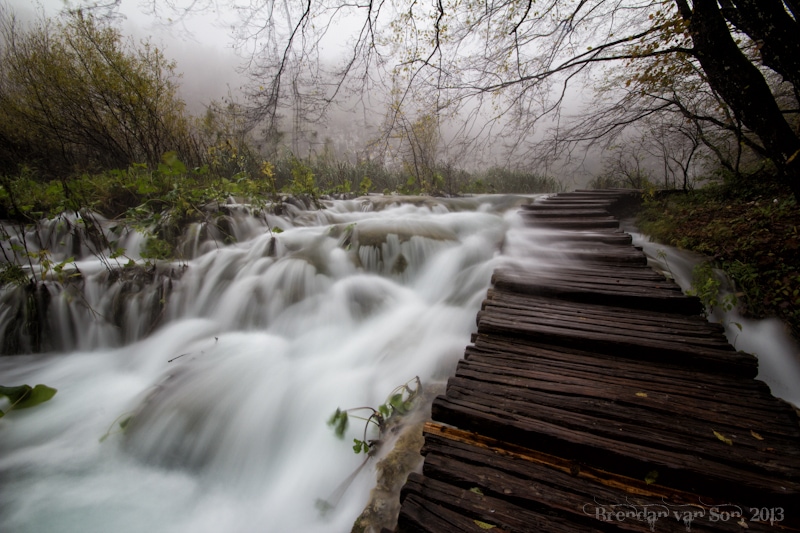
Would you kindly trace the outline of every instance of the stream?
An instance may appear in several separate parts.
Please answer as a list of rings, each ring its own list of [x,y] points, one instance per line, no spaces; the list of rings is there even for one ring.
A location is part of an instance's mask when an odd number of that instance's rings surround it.
[[[453,374],[475,327],[475,318],[497,265],[523,260],[520,248],[538,245],[519,235],[522,223],[516,209],[535,197],[497,195],[456,199],[381,197],[326,201],[320,210],[290,204],[282,215],[253,216],[246,206],[231,206],[225,226],[230,243],[213,227],[197,224],[187,228],[181,246],[184,260],[143,267],[143,237],[133,232],[116,236],[136,268],[114,275],[89,244],[71,240],[69,220],[40,229],[42,242],[58,261],[74,254],[80,284],[46,281],[48,312],[42,319],[47,338],[42,353],[30,353],[35,340],[21,338],[16,355],[0,356],[0,384],[45,384],[59,390],[51,401],[30,409],[13,411],[0,420],[0,518],[1,530],[16,533],[136,533],[154,531],[169,533],[272,532],[348,532],[367,502],[376,477],[373,460],[359,471],[364,458],[353,453],[353,438],[361,438],[365,427],[354,420],[341,440],[326,423],[337,407],[380,406],[396,387],[419,377],[425,390],[436,390]],[[798,404],[798,385],[796,352],[772,356],[773,331],[747,327],[735,339],[740,349],[747,338],[764,362],[762,374],[777,394]],[[0,294],[0,326],[7,340],[25,333],[13,324],[26,300],[19,289],[4,288]],[[775,367],[772,357],[794,361],[794,367]],[[102,221],[103,231],[115,232],[108,221]],[[319,501],[331,504],[323,513]]]

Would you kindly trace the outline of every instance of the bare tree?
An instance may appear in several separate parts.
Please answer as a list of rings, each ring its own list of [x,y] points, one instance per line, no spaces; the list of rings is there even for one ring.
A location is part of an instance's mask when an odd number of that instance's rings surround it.
[[[276,115],[293,62],[309,72],[321,73],[321,50],[341,28],[348,28],[349,41],[339,67],[315,78],[325,86],[324,101],[331,101],[352,82],[358,89],[401,87],[391,100],[400,102],[400,108],[422,99],[435,103],[432,112],[480,107],[491,109],[490,122],[503,123],[514,137],[506,137],[510,150],[526,149],[523,139],[537,130],[543,119],[558,121],[569,87],[575,82],[585,82],[595,66],[622,66],[635,75],[656,75],[660,72],[659,59],[682,56],[701,71],[704,84],[726,104],[735,120],[717,126],[730,129],[740,122],[779,170],[796,194],[800,197],[800,138],[785,117],[781,104],[765,78],[765,69],[779,74],[796,89],[800,79],[800,39],[795,0],[434,0],[428,3],[411,0],[305,0],[291,4],[286,0],[265,0],[239,4],[237,0],[218,1],[233,8],[240,16],[239,33],[241,49],[251,55],[253,76],[261,80],[261,90],[253,94],[254,109],[265,118]],[[219,8],[217,0],[184,0],[182,10]],[[759,43],[754,55],[747,52],[754,43]],[[485,132],[476,122],[467,128]],[[179,0],[166,4],[179,8]],[[481,115],[468,114],[474,121]]]

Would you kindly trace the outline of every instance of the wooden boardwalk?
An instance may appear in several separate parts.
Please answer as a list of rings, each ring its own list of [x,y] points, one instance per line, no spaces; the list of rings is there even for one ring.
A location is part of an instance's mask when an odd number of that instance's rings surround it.
[[[754,379],[758,365],[755,357],[737,352],[726,341],[721,326],[705,321],[699,300],[684,296],[676,285],[648,267],[643,253],[632,246],[630,236],[622,232],[608,210],[625,194],[618,191],[561,193],[526,208],[522,215],[539,239],[559,243],[559,255],[574,259],[567,265],[498,268],[478,319],[478,330],[445,391],[433,402],[431,423],[426,424],[423,473],[410,475],[404,487],[397,531],[432,532],[725,531],[800,531],[800,423],[794,407],[773,397],[766,385]]]

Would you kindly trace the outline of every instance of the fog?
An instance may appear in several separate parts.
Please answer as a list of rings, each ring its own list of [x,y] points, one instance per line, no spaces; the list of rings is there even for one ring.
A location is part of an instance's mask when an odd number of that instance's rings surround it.
[[[234,51],[230,25],[226,26],[216,13],[195,14],[183,21],[170,24],[143,13],[138,1],[126,0],[120,2],[118,25],[123,34],[137,41],[149,40],[164,52],[165,57],[176,62],[176,72],[179,76],[180,93],[192,115],[201,113],[211,101],[241,94],[241,88],[247,82],[243,70],[243,60]],[[76,3],[63,0],[41,0],[34,2],[27,0],[5,0],[7,4],[21,21],[30,21],[42,13],[49,17],[56,17],[61,10]]]
[[[115,22],[124,34],[135,41],[148,40],[163,50],[166,57],[175,61],[180,93],[191,115],[201,116],[211,101],[232,100],[245,103],[244,87],[255,82],[248,78],[249,58],[244,50],[235,51],[237,27],[236,14],[209,10],[180,17],[166,8],[159,14],[146,14],[140,1],[125,0],[120,2]],[[439,160],[469,171],[492,167],[517,167],[556,177],[568,188],[581,187],[600,170],[602,151],[582,152],[559,158],[543,157],[535,143],[541,141],[547,130],[592,104],[587,99],[592,90],[577,84],[566,93],[564,109],[554,120],[543,120],[534,130],[523,135],[513,128],[504,129],[510,122],[510,113],[498,116],[495,109],[478,111],[476,105],[465,105],[461,112],[441,119],[440,127]],[[358,88],[340,91],[334,104],[325,108],[324,114],[311,113],[297,125],[289,123],[299,115],[291,105],[281,110],[283,121],[280,129],[285,133],[284,144],[300,156],[319,154],[326,145],[333,146],[337,157],[353,160],[357,157],[379,157],[377,152],[389,144],[373,143],[379,138],[391,98],[390,89],[375,87],[363,93]],[[322,67],[332,71],[342,59],[343,45],[363,21],[349,21],[345,19],[327,32],[321,53]],[[35,17],[38,12],[54,18],[65,7],[82,5],[80,1],[58,0],[41,0],[35,3],[24,0],[6,1],[22,21]],[[393,157],[390,147],[385,161],[391,165]],[[315,87],[323,92],[332,91],[330,87]]]

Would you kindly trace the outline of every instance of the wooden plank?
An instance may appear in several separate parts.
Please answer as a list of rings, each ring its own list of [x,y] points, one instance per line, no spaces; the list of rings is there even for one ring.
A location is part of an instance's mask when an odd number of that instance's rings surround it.
[[[470,346],[466,349],[465,360],[492,365],[499,372],[510,372],[539,371],[568,378],[572,376],[584,377],[616,384],[618,379],[631,384],[639,383],[637,391],[668,396],[689,396],[699,400],[706,399],[717,401],[734,409],[743,408],[791,415],[791,409],[786,410],[787,404],[774,401],[767,386],[763,382],[731,376],[719,375],[719,379],[690,379],[692,372],[677,372],[676,368],[652,364],[643,367],[640,362],[614,358],[604,359],[599,356],[588,359],[579,357],[564,350],[548,352],[561,355],[557,358],[547,358],[548,351],[540,350],[538,356],[520,355],[504,348],[489,350],[484,347]],[[781,429],[797,435],[797,428],[788,425]],[[794,418],[781,419],[782,424],[790,424]]]
[[[552,242],[554,241],[566,243],[570,242],[577,243],[583,242],[590,243],[600,243],[619,246],[626,246],[632,244],[632,238],[629,234],[624,233],[617,229],[602,229],[590,231],[572,231],[553,229],[535,228],[531,228],[530,239],[539,243]]]
[[[567,209],[573,210],[578,209],[602,210],[607,214],[611,214],[608,210],[614,202],[606,200],[598,200],[593,202],[552,202],[544,201],[520,206],[522,212],[538,212],[555,211]]]
[[[543,311],[532,308],[524,309],[493,305],[487,301],[483,310],[478,312],[477,321],[479,325],[482,318],[488,316],[501,320],[505,319],[582,330],[594,330],[608,331],[619,328],[623,328],[628,336],[673,342],[689,345],[717,347],[723,349],[732,349],[724,336],[720,334],[713,334],[706,329],[690,330],[672,327],[653,321],[640,320],[633,316],[624,318],[618,317],[613,319],[594,314],[574,312],[561,312],[551,309]]]
[[[547,209],[543,210],[534,208],[536,207],[531,205],[531,208],[521,211],[522,217],[535,219],[542,218],[554,218],[577,217],[602,217],[606,219],[613,218],[607,210],[594,208],[589,209],[576,207],[556,209]]]
[[[757,360],[752,356],[735,352],[731,347],[721,348],[692,345],[688,346],[679,339],[673,340],[657,340],[630,336],[623,333],[594,331],[515,320],[497,319],[491,316],[482,316],[478,329],[478,334],[491,334],[513,337],[532,338],[543,342],[559,344],[583,349],[590,348],[595,351],[623,355],[643,361],[653,361],[670,360],[693,368],[754,378],[757,373]]]
[[[574,319],[594,319],[599,321],[608,320],[618,323],[648,325],[655,324],[678,333],[692,336],[703,335],[724,338],[724,329],[720,323],[710,323],[698,315],[676,315],[638,311],[632,311],[626,308],[607,306],[587,306],[576,303],[551,299],[543,297],[515,298],[513,294],[491,291],[482,304],[482,310],[492,307],[514,310],[521,312],[544,313],[554,316],[565,315]]]
[[[790,413],[759,409],[757,404],[745,402],[734,411],[727,400],[729,395],[715,397],[688,384],[686,391],[678,387],[669,390],[639,379],[605,377],[601,380],[591,373],[540,368],[535,369],[504,366],[496,360],[473,358],[460,361],[454,379],[460,378],[481,380],[487,383],[496,383],[502,386],[522,387],[526,390],[547,392],[562,395],[587,396],[625,405],[631,405],[682,418],[691,417],[713,424],[721,424],[730,428],[745,429],[746,436],[754,438],[752,445],[763,443],[763,447],[770,447],[770,442],[764,443],[751,435],[750,430],[765,438],[772,436],[800,439],[798,428],[791,425]],[[753,392],[741,392],[745,399],[753,399]]]
[[[458,487],[427,477],[411,473],[401,495],[403,503],[418,495],[424,497],[413,500],[420,506],[426,507],[433,512],[454,507],[473,521],[471,525],[461,525],[464,529],[452,529],[448,531],[484,531],[474,520],[493,526],[492,531],[535,532],[551,532],[564,533],[597,531],[591,525],[578,523],[553,514],[549,512],[545,513],[515,505],[503,499],[479,494],[468,489]],[[451,516],[446,515],[448,521],[455,521]],[[430,504],[437,505],[439,509],[430,507]]]
[[[636,192],[617,190],[559,194],[522,208],[520,215],[532,229],[518,231],[513,242],[523,243],[517,254],[536,258],[534,271],[518,257],[495,271],[490,289],[477,317],[478,328],[444,394],[433,401],[432,418],[457,428],[431,424],[426,425],[423,475],[412,475],[404,490],[400,530],[442,532],[478,530],[487,524],[497,531],[678,531],[690,526],[698,531],[771,530],[800,531],[800,515],[772,525],[754,522],[604,521],[584,511],[586,503],[599,499],[645,506],[662,505],[665,498],[678,505],[710,512],[711,504],[788,509],[800,499],[800,421],[794,407],[771,396],[768,386],[756,380],[757,359],[735,351],[725,339],[722,326],[706,322],[699,299],[685,297],[673,282],[645,267],[646,257],[618,227],[609,210],[635,199]],[[651,486],[643,478],[656,469],[659,479]],[[552,258],[552,268],[541,264]]]
[[[493,275],[492,280],[495,287],[508,291],[529,294],[554,296],[577,302],[619,306],[637,309],[659,309],[665,311],[693,315],[702,313],[703,307],[698,299],[685,297],[680,291],[671,290],[655,291],[623,291],[609,289],[587,283],[559,283],[549,280],[545,283],[537,282],[535,275],[524,275],[506,270],[497,269]]]
[[[699,446],[715,438],[714,431],[729,437],[734,443],[728,453],[739,454],[754,461],[761,460],[765,457],[774,458],[776,454],[800,468],[800,438],[796,435],[781,435],[770,430],[768,415],[753,409],[730,415],[721,404],[702,399],[652,394],[644,398],[636,396],[637,388],[611,385],[572,378],[571,383],[551,381],[534,381],[535,373],[529,373],[526,377],[491,374],[483,376],[473,367],[460,367],[459,373],[448,381],[448,398],[462,398],[465,390],[477,395],[499,396],[508,401],[535,402],[536,409],[545,406],[593,416],[599,424],[621,422],[626,422],[656,431],[663,431],[672,436],[682,435],[683,444],[688,448],[693,441]],[[753,437],[751,431],[755,431],[769,442]]]
[[[607,228],[618,228],[618,221],[612,217],[605,218],[601,217],[582,217],[584,218],[562,219],[557,218],[545,219],[543,218],[534,220],[536,227],[546,228],[583,230]]]
[[[511,277],[534,283],[545,283],[556,282],[564,284],[571,284],[581,286],[594,286],[606,288],[617,291],[622,290],[637,290],[641,288],[653,289],[661,291],[666,290],[678,295],[683,295],[681,288],[673,281],[662,277],[646,279],[630,279],[626,277],[620,276],[594,274],[589,268],[582,272],[542,268],[534,274],[519,272],[510,269],[506,271],[502,269],[496,270],[501,276],[505,276],[507,271]],[[622,254],[616,254],[616,257],[622,257]]]
[[[460,445],[451,441],[426,443],[425,476],[459,487],[476,489],[488,496],[507,500],[527,509],[547,507],[576,522],[584,523],[588,520],[593,527],[604,528],[611,522],[619,529],[629,531],[651,531],[651,527],[664,532],[686,532],[686,524],[681,520],[676,520],[674,512],[685,508],[681,504],[661,498],[634,496],[624,491],[590,483],[571,474],[567,474],[505,456],[494,456],[485,449]],[[722,525],[697,517],[691,525],[694,531],[718,531],[741,532],[742,526],[735,520],[728,520]],[[749,531],[768,531],[769,525],[752,522],[748,526]],[[721,502],[715,508],[733,511],[744,506]],[[712,505],[702,508],[707,516],[711,516]],[[620,521],[614,518],[614,513],[623,510]],[[698,497],[690,505],[699,505],[703,498]],[[625,516],[624,511],[632,511],[637,514]]]
[[[771,405],[776,410],[784,411],[788,404],[778,401],[769,395],[769,388],[762,382],[752,379],[743,379],[738,376],[695,369],[669,360],[647,360],[645,365],[640,358],[623,357],[617,353],[604,354],[595,350],[588,351],[564,346],[556,346],[527,339],[509,339],[493,336],[477,335],[474,346],[467,347],[466,356],[471,358],[475,354],[505,359],[503,364],[513,364],[514,360],[521,366],[526,365],[531,368],[545,367],[569,370],[586,370],[595,374],[600,378],[618,374],[630,376],[633,380],[638,376],[651,383],[662,382],[668,392],[670,383],[674,380],[684,391],[690,382],[715,397],[722,395],[733,407],[757,400],[752,397],[746,400],[740,398],[739,391],[759,390],[767,400],[759,408],[764,409]]]
[[[756,504],[785,505],[800,498],[800,481],[780,474],[796,474],[797,471],[779,464],[778,458],[770,464],[765,461],[760,471],[747,470],[734,464],[696,455],[697,450],[685,451],[680,442],[659,433],[657,437],[669,439],[654,449],[645,437],[654,436],[645,428],[619,422],[610,426],[592,425],[590,417],[561,410],[557,414],[548,408],[535,406],[554,416],[516,415],[513,410],[525,409],[524,405],[495,398],[491,406],[476,401],[439,396],[433,403],[432,414],[433,419],[508,442],[535,444],[537,449],[635,478],[655,468],[664,484],[682,490],[716,495],[725,499],[757,498]],[[719,446],[725,446],[720,455],[730,449],[724,444],[717,440]],[[768,466],[774,467],[768,472],[763,469]],[[709,446],[718,445],[710,441]]]

